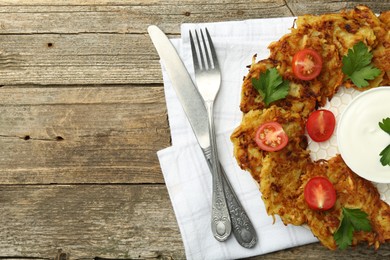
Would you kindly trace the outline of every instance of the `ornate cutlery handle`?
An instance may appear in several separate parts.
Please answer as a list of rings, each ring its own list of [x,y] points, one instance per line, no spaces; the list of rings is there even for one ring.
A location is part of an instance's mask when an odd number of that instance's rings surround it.
[[[255,245],[257,241],[257,237],[256,232],[246,212],[242,206],[221,165],[226,199],[232,222],[233,229],[233,233],[237,240],[240,245],[246,248],[251,248]]]
[[[252,223],[247,214],[245,210],[241,204],[222,166],[220,165],[224,187],[225,195],[227,204],[229,211],[233,229],[233,233],[238,243],[242,246],[246,248],[252,248],[257,242],[257,235]],[[209,148],[202,151],[206,158],[206,160],[211,171],[212,165]]]
[[[224,189],[222,173],[221,168],[219,163],[216,140],[214,124],[213,119],[213,101],[209,102],[206,102],[206,106],[208,114],[209,124],[210,145],[211,149],[212,173],[212,181],[213,185],[212,198],[212,213],[211,226],[214,237],[219,241],[224,241],[230,236],[232,227],[231,226],[231,221],[226,201]]]

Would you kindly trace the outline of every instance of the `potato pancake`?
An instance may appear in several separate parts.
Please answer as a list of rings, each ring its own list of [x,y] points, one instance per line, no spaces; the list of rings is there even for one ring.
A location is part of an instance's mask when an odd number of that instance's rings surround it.
[[[234,145],[234,154],[241,168],[249,171],[255,180],[259,181],[264,157],[271,152],[268,152],[264,151],[259,148],[255,141],[255,134],[260,125],[269,122],[277,122],[281,124],[289,139],[289,143],[283,150],[276,152],[272,152],[276,154],[285,153],[293,154],[297,152],[306,151],[307,145],[306,137],[304,134],[305,129],[304,122],[298,113],[286,110],[280,107],[272,106],[270,108],[262,110],[252,110],[244,115],[241,125],[237,128],[235,130],[231,136],[231,139]]]
[[[380,195],[372,183],[360,177],[350,170],[339,154],[328,161],[323,160],[308,165],[306,174],[302,175],[302,181],[299,193],[300,195],[297,200],[298,208],[303,211],[307,219],[307,223],[315,236],[318,237],[322,244],[331,249],[338,248],[333,237],[340,224],[341,218],[341,208],[344,207],[353,209],[357,208],[367,213],[372,227],[372,232],[362,232],[364,231],[355,232],[352,244],[355,245],[361,241],[367,241],[369,245],[374,245],[377,249],[380,243],[384,243],[385,241],[390,239],[390,209],[389,205],[380,199]],[[337,201],[335,205],[332,209],[325,211],[321,211],[311,210],[305,202],[303,191],[306,184],[311,178],[317,176],[325,176],[332,182],[337,194]]]
[[[270,59],[263,60],[256,63],[255,60],[256,56],[254,56],[250,68],[248,75],[245,78],[242,87],[240,108],[242,112],[246,113],[252,110],[260,109],[264,109],[266,107],[264,103],[262,98],[252,84],[252,78],[258,78],[260,74],[264,72],[275,65]],[[286,99],[279,100],[274,102],[274,104],[287,110],[290,110],[299,113],[304,116],[307,116],[315,108],[316,104],[316,100],[315,96],[310,94],[309,87],[310,89],[310,84],[304,83],[298,83],[290,82],[290,87],[289,94]],[[321,87],[316,85],[311,88],[319,88]]]
[[[333,236],[340,224],[342,208],[357,208],[367,213],[372,228],[370,232],[354,232],[352,246],[364,241],[376,248],[390,239],[390,206],[380,199],[379,193],[372,183],[363,179],[350,170],[339,155],[327,161],[314,162],[310,159],[305,132],[305,126],[308,115],[331,99],[341,85],[355,88],[361,91],[382,85],[390,85],[390,11],[382,12],[378,18],[367,6],[358,5],[355,9],[343,11],[337,14],[313,15],[305,15],[297,18],[291,32],[269,45],[270,54],[269,58],[256,62],[256,54],[242,85],[240,109],[243,113],[242,122],[230,136],[234,146],[234,155],[240,167],[250,172],[259,185],[268,215],[279,215],[284,224],[307,225],[323,244],[330,249],[336,249],[337,246]],[[366,88],[359,88],[350,80],[346,78],[342,70],[344,57],[357,42],[363,42],[373,55],[372,64],[381,70],[381,74],[369,82]],[[329,211],[319,211],[310,209],[305,201],[303,191],[307,182],[314,176],[325,176],[332,182],[337,193],[336,203]],[[267,107],[262,97],[252,84],[252,79],[257,79],[269,68],[276,68],[283,79],[290,81],[287,97],[274,101]],[[288,136],[289,142],[284,148],[276,152],[267,152],[259,148],[255,141],[255,134],[260,125],[269,122],[279,122]],[[310,80],[298,79],[294,73],[292,64],[294,55],[303,48],[313,50],[322,57],[322,70],[318,76]]]
[[[298,207],[297,203],[300,195],[301,179],[306,171],[307,165],[311,162],[309,152],[296,147],[297,143],[293,141],[293,144],[289,144],[288,150],[287,148],[278,153],[268,153],[263,160],[263,165],[260,176],[260,189],[265,206],[268,214],[273,216],[276,214],[280,216],[284,224],[302,225],[308,221],[303,210]]]

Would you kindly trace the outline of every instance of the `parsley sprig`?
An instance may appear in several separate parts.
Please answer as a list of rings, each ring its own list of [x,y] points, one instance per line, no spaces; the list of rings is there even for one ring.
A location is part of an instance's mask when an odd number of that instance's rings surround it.
[[[372,80],[381,74],[381,70],[373,66],[371,62],[373,55],[369,51],[366,45],[362,42],[358,42],[358,43],[354,45],[352,49],[349,49],[347,55],[342,58],[343,67],[342,68],[343,73],[359,88],[367,87],[369,84],[367,80]]]
[[[366,217],[369,215],[360,209],[353,209],[342,207],[342,217],[340,225],[338,229],[334,234],[334,238],[337,244],[340,249],[345,249],[352,244],[353,234],[354,231],[371,231],[371,226],[368,218]]]
[[[252,78],[252,83],[254,87],[259,93],[263,97],[264,103],[268,106],[272,102],[286,97],[289,91],[289,82],[283,79],[276,68],[269,68],[264,73],[260,73],[259,79]]]
[[[390,166],[390,143],[385,149],[381,151],[380,155],[381,157],[380,161],[383,166]],[[382,122],[379,122],[379,127],[384,131],[390,135],[390,117],[383,119]]]
[[[379,125],[382,130],[389,134],[390,134],[390,117],[386,117],[388,118],[382,119],[382,122],[379,122]]]

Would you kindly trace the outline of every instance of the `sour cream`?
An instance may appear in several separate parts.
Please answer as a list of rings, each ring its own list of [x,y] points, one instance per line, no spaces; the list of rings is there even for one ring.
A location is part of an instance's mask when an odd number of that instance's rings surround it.
[[[371,181],[379,183],[390,183],[390,166],[383,166],[380,162],[380,154],[382,150],[390,144],[390,135],[383,131],[379,126],[379,122],[390,116],[390,87],[379,87],[361,93],[351,101],[342,114],[337,126],[337,142],[339,151],[346,164],[356,173],[362,177]]]

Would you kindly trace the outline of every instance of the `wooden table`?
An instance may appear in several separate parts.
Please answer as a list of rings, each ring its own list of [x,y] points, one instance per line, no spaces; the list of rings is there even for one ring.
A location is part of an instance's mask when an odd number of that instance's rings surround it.
[[[264,0],[251,1],[245,0],[164,0],[158,1],[146,0],[120,1],[96,0],[92,1],[66,0],[5,0],[0,3],[0,258],[57,259],[91,259],[96,258],[145,259],[183,259],[185,255],[183,245],[156,154],[158,150],[170,146],[170,135],[159,58],[147,34],[147,25],[156,24],[171,37],[178,37],[181,22],[205,22],[291,16],[312,13],[336,12],[344,8],[352,8],[358,1],[330,1],[304,0],[300,1]],[[390,244],[384,245],[378,252],[361,245],[353,250],[331,252],[317,243],[257,257],[268,259],[336,259],[353,257],[357,259],[389,257]],[[390,9],[390,1],[364,1],[376,12]]]

